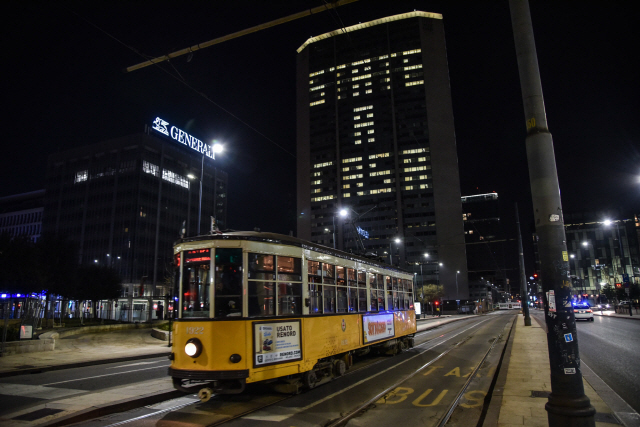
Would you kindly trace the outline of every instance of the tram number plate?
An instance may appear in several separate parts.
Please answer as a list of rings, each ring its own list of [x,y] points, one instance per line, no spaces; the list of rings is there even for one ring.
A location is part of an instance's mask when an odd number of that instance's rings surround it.
[[[204,327],[186,327],[186,333],[189,334],[204,334]]]

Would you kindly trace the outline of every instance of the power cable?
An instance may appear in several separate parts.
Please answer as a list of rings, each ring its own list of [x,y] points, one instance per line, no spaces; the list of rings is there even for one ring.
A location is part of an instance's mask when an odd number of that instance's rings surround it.
[[[173,64],[170,63],[171,67],[175,70],[178,76],[176,76],[158,64],[153,64],[168,75],[184,85],[192,91],[235,119],[285,152],[294,158],[296,158],[295,154],[292,153],[280,145],[248,123],[224,107],[210,99],[206,94],[189,84],[178,71]],[[140,52],[132,46],[128,45],[78,13],[64,6],[63,6],[67,11],[75,15],[85,22],[133,52],[146,60],[152,59],[153,58]]]

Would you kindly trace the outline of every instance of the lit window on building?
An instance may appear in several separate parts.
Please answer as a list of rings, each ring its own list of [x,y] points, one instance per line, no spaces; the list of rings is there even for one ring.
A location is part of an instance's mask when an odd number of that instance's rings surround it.
[[[355,117],[354,115],[354,120],[358,120],[362,117],[360,115],[356,115]]]
[[[372,93],[372,89],[369,89],[365,91],[365,94],[369,94]]]
[[[325,100],[323,99],[316,101],[310,103],[310,106],[313,106],[323,104],[325,103]]]
[[[315,164],[314,164],[313,168],[320,168],[333,165],[333,161],[329,161],[331,162],[326,162]]]
[[[405,83],[405,87],[413,86],[417,85],[424,84],[424,80],[421,80],[417,81],[409,82]]]
[[[150,174],[154,176],[159,176],[159,166],[158,166],[146,161],[143,161],[143,172],[146,173]]]
[[[320,85],[313,87],[310,88],[310,91],[314,91],[325,88],[325,87],[324,83],[323,85]]]
[[[75,177],[74,182],[75,183],[83,182],[88,180],[88,170],[86,170],[77,172]]]
[[[374,134],[375,132],[375,130],[373,129],[369,129],[367,132],[367,134]]]
[[[386,153],[381,153],[369,155],[369,159],[373,159],[380,158],[389,157],[390,155],[390,153],[388,152]]]
[[[374,107],[372,105],[368,105],[366,106],[358,107],[354,108],[354,112],[358,112],[371,109]]]
[[[370,143],[375,142],[375,138],[368,138],[368,143]]]
[[[347,158],[342,160],[342,163],[348,163],[362,161],[362,157],[354,157],[352,158]]]

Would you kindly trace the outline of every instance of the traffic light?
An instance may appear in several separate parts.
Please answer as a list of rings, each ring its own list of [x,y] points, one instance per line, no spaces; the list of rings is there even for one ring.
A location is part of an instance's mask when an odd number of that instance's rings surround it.
[[[535,273],[533,274],[534,280],[537,280],[538,279],[538,275],[539,274]]]
[[[438,306],[439,305],[439,301],[435,301],[435,305]]]
[[[620,283],[616,283],[616,288],[622,288],[622,284]]]

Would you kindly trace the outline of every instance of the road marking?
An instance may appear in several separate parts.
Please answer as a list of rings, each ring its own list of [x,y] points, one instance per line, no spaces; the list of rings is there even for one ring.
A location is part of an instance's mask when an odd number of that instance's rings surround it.
[[[105,369],[118,369],[120,368],[134,366],[151,364],[162,363],[167,362],[164,360],[158,360],[160,361],[146,362],[141,362],[124,365],[117,366],[113,367],[109,367]]]
[[[106,374],[75,379],[56,382],[53,383],[43,384],[43,386],[47,386],[52,385],[65,383],[72,382],[80,381],[88,379],[99,378],[109,376],[118,375],[135,372],[143,371],[152,369],[165,368],[167,368],[164,366],[161,366],[157,367],[153,367],[140,369],[121,372],[115,373]]]
[[[68,389],[60,388],[48,387],[41,385],[28,385],[20,384],[0,383],[0,395],[5,395],[26,397],[51,400],[54,399],[61,398],[80,393],[85,394],[85,390]]]
[[[274,414],[268,410],[257,411],[242,417],[242,419],[263,420],[281,422],[296,414],[310,409],[345,392],[350,390],[366,382],[422,355],[427,351],[439,345],[444,343],[461,334],[489,320],[490,319],[486,319],[475,324],[442,341],[437,343],[421,352],[403,361],[362,380],[355,383],[350,386],[333,393],[304,407],[273,407],[269,409],[286,409],[288,413],[282,414]],[[413,348],[421,347],[427,344],[431,344],[434,340],[430,340]]]

